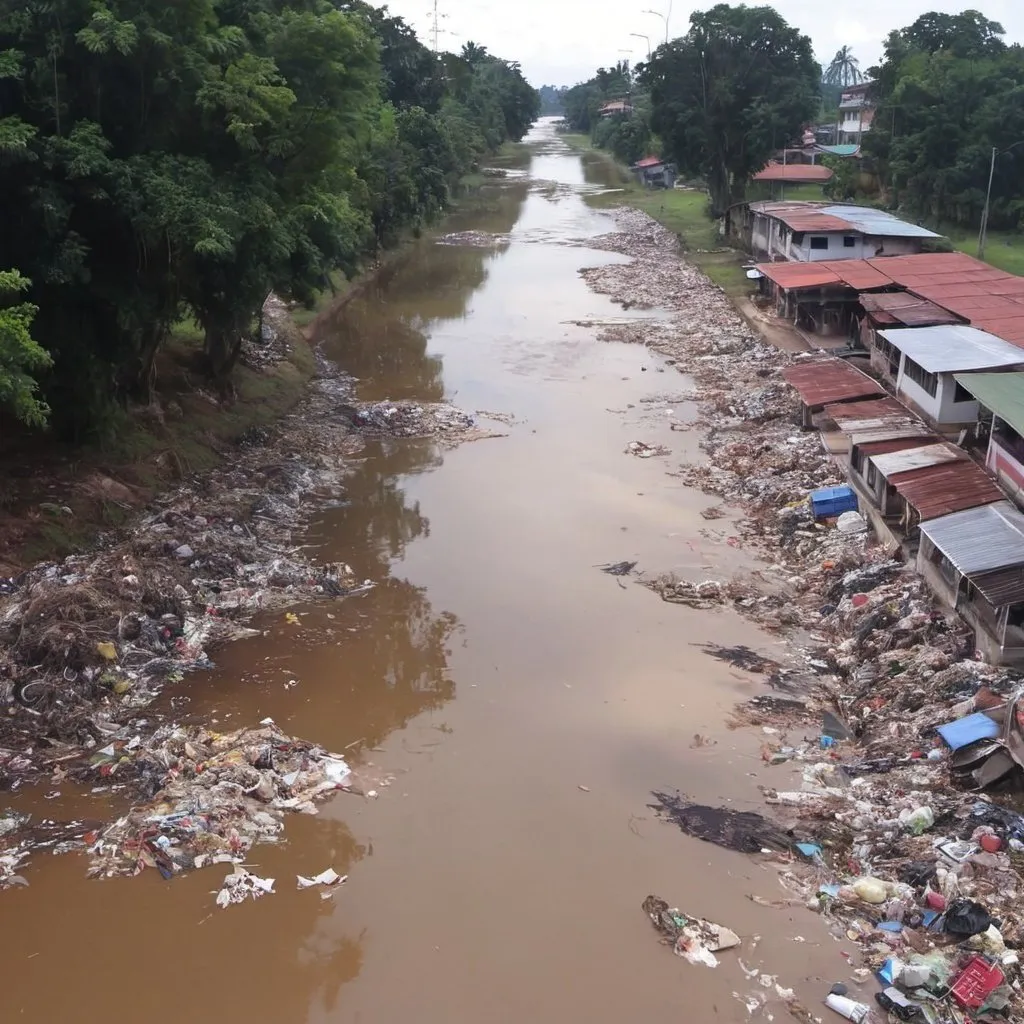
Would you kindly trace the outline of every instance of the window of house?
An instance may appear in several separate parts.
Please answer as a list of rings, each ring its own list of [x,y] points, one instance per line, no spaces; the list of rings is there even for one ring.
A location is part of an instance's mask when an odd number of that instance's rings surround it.
[[[937,396],[937,387],[938,379],[936,375],[925,370],[918,364],[908,357],[905,362],[905,376],[916,384],[929,395],[933,397]]]
[[[843,244],[844,248],[854,248],[856,244],[856,238],[853,236],[843,236]]]
[[[792,243],[798,246],[802,245],[804,238],[804,232],[792,232]]]
[[[827,250],[829,247],[829,241],[827,236],[812,236],[810,239],[810,248],[813,250]]]
[[[868,463],[867,482],[869,487],[874,488],[877,481],[877,471],[876,466],[872,463]]]
[[[966,403],[975,401],[974,396],[958,382],[957,382],[955,386],[954,394],[953,403]]]

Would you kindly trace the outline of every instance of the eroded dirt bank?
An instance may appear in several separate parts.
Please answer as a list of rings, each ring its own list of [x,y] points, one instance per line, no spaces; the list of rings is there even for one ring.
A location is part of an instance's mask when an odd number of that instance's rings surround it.
[[[835,667],[797,659],[791,610],[831,643],[854,613],[842,590],[821,620],[804,619],[818,578],[803,569],[819,552],[818,530],[777,512],[807,481],[828,475],[796,428],[786,428],[779,354],[751,343],[730,311],[689,270],[665,271],[665,242],[649,223],[616,222],[584,201],[604,183],[586,180],[578,161],[544,125],[531,137],[531,172],[494,185],[489,207],[455,220],[442,246],[427,238],[389,265],[373,285],[317,325],[316,341],[359,382],[329,400],[341,443],[324,442],[322,421],[307,415],[296,460],[315,462],[323,440],[330,475],[311,491],[312,523],[293,522],[282,550],[300,566],[349,566],[339,585],[376,585],[341,601],[297,586],[288,608],[244,611],[252,636],[216,651],[216,666],[168,684],[143,714],[185,730],[173,739],[183,760],[231,767],[236,729],[276,730],[239,736],[247,777],[237,784],[280,801],[314,763],[329,782],[336,752],[363,796],[328,796],[316,818],[294,815],[243,853],[255,877],[277,879],[274,894],[219,909],[225,867],[88,881],[91,857],[33,855],[21,886],[5,892],[6,1004],[27,1019],[106,1020],[111,999],[149,1005],[173,973],[190,979],[190,1019],[320,1021],[618,1021],[679,1015],[736,1022],[818,1007],[831,984],[850,977],[851,938],[836,943],[825,920],[805,909],[788,826],[818,836],[817,818],[800,819],[804,807],[766,810],[760,787],[799,791],[805,764],[780,749],[818,743],[818,718],[777,722],[774,685],[805,689]],[[380,430],[348,455],[354,411],[406,401],[496,413],[482,426],[507,438],[455,447]],[[732,930],[741,942],[712,970],[671,955],[640,908],[650,893]],[[124,812],[125,795],[48,777],[9,800],[36,822],[113,818]],[[746,839],[777,842],[767,856],[696,839],[692,812],[680,811],[690,835],[663,819],[680,790],[690,804],[779,817],[782,832],[747,828]],[[205,492],[168,525],[172,540],[204,559]],[[223,593],[245,588],[236,568],[186,573],[164,554],[177,582],[213,578]],[[248,488],[275,493],[266,453],[236,467]],[[842,560],[862,557],[857,539],[817,562],[823,580],[840,583]],[[692,485],[713,480],[764,505],[744,511]],[[69,915],[88,923],[90,941],[104,955],[86,959]],[[737,703],[765,718],[750,728],[727,728]],[[297,886],[328,868],[350,879],[342,886]],[[729,411],[710,434],[703,422],[717,400]],[[597,567],[636,562],[632,575],[614,576]],[[755,472],[763,459],[780,459],[776,475]],[[91,649],[85,668],[105,668],[106,657]],[[763,561],[777,531],[787,546]]]

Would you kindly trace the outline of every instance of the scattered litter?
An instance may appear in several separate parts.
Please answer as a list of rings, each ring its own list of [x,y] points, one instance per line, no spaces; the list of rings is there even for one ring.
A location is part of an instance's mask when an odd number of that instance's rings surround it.
[[[637,561],[622,561],[615,563],[610,563],[597,566],[601,571],[613,576],[624,576],[630,574],[637,564]]]
[[[310,888],[318,885],[321,886],[331,887],[342,884],[347,881],[348,876],[339,875],[333,868],[329,868],[319,874],[311,878],[299,875],[297,875],[297,889],[303,889]]]
[[[702,964],[709,967],[717,967],[719,960],[712,954],[739,946],[741,941],[736,933],[725,927],[700,918],[690,918],[677,908],[670,908],[667,902],[654,895],[649,895],[642,904],[642,908],[661,935],[663,943],[672,945],[674,952],[693,964]]]
[[[663,445],[651,445],[638,441],[633,441],[628,444],[624,451],[626,453],[641,458],[647,458],[671,455],[671,450]]]
[[[274,879],[263,878],[251,873],[240,865],[236,864],[231,874],[226,876],[223,886],[218,892],[216,898],[216,905],[223,909],[232,904],[240,904],[249,899],[257,900],[268,894],[274,894]]]

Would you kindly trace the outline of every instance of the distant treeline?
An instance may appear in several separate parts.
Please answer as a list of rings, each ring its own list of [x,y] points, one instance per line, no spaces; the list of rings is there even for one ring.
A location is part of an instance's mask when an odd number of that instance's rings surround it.
[[[507,140],[519,140],[540,112],[540,96],[525,80],[518,66],[470,43],[458,54],[433,54],[403,20],[359,0],[48,0],[44,3],[0,0],[0,413],[77,437],[102,429],[116,403],[150,396],[158,353],[177,322],[191,318],[202,331],[204,367],[222,391],[229,392],[231,369],[269,291],[304,302],[329,285],[332,272],[354,273],[376,252],[439,215],[462,178]]]

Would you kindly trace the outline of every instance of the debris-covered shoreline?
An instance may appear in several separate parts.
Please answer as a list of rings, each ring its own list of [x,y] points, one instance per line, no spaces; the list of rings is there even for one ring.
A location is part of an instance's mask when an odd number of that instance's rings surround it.
[[[91,787],[115,779],[127,798],[158,803],[181,797],[182,779],[199,778],[209,765],[204,743],[218,752],[222,739],[145,718],[145,710],[162,688],[190,672],[211,667],[210,653],[228,642],[255,633],[247,624],[256,614],[312,600],[338,600],[366,592],[374,581],[357,579],[348,564],[316,562],[297,542],[297,534],[317,509],[343,498],[351,460],[365,440],[428,438],[443,448],[496,434],[479,426],[476,417],[447,404],[357,401],[354,381],[322,359],[320,369],[299,407],[273,426],[244,434],[225,464],[158,497],[120,530],[98,537],[93,549],[0,581],[0,788],[11,790],[48,778],[68,778]],[[276,813],[306,792],[272,774],[251,736],[232,746],[232,777],[218,792],[238,790],[231,843],[214,853],[234,856],[251,845],[239,821],[265,823],[267,829],[251,828],[253,841],[271,835],[265,803]],[[99,843],[92,855],[104,861],[100,873],[116,873],[150,863],[169,871],[202,865],[202,856],[179,857],[189,844],[171,828],[154,828],[151,814],[131,835],[87,828],[61,842],[61,849],[84,846],[86,836]],[[15,815],[0,819],[0,888],[31,851],[30,821]],[[268,365],[290,344],[305,344],[281,318],[287,315],[281,303],[271,302],[264,314],[264,343],[253,365]],[[222,814],[196,797],[210,794],[201,787],[187,791],[193,814],[212,851]],[[303,773],[321,771],[325,756],[310,754],[313,745],[275,733],[262,747],[303,752]]]
[[[633,261],[581,271],[592,287],[625,305],[667,309],[671,317],[605,327],[601,338],[643,344],[665,356],[694,381],[699,415],[690,428],[701,432],[705,462],[680,468],[682,480],[743,509],[737,532],[769,565],[759,576],[772,581],[759,592],[749,581],[681,581],[668,577],[643,581],[667,601],[703,608],[728,606],[794,641],[784,675],[806,681],[796,700],[759,697],[737,708],[736,721],[763,729],[765,774],[803,768],[797,784],[762,788],[771,818],[762,819],[772,837],[789,832],[788,845],[765,841],[759,853],[793,866],[779,880],[811,909],[827,916],[841,940],[859,946],[861,963],[852,973],[852,983],[867,986],[874,972],[911,1007],[901,1019],[957,1020],[1019,1012],[1024,1006],[1017,950],[1024,947],[1024,819],[1017,809],[1019,788],[1007,783],[1022,772],[1024,714],[1016,712],[1021,677],[976,660],[969,631],[956,617],[942,613],[912,567],[893,561],[860,530],[816,523],[805,500],[810,490],[843,482],[843,472],[813,434],[797,426],[795,396],[778,372],[796,358],[756,339],[721,290],[679,257],[676,237],[638,210],[619,210],[619,232],[597,240],[596,247],[628,255]],[[711,842],[729,843],[687,824],[697,819],[680,797],[666,816],[690,834]],[[995,744],[955,747],[947,722]],[[779,665],[766,660],[750,669],[779,679]],[[874,1004],[867,987],[857,999]]]

